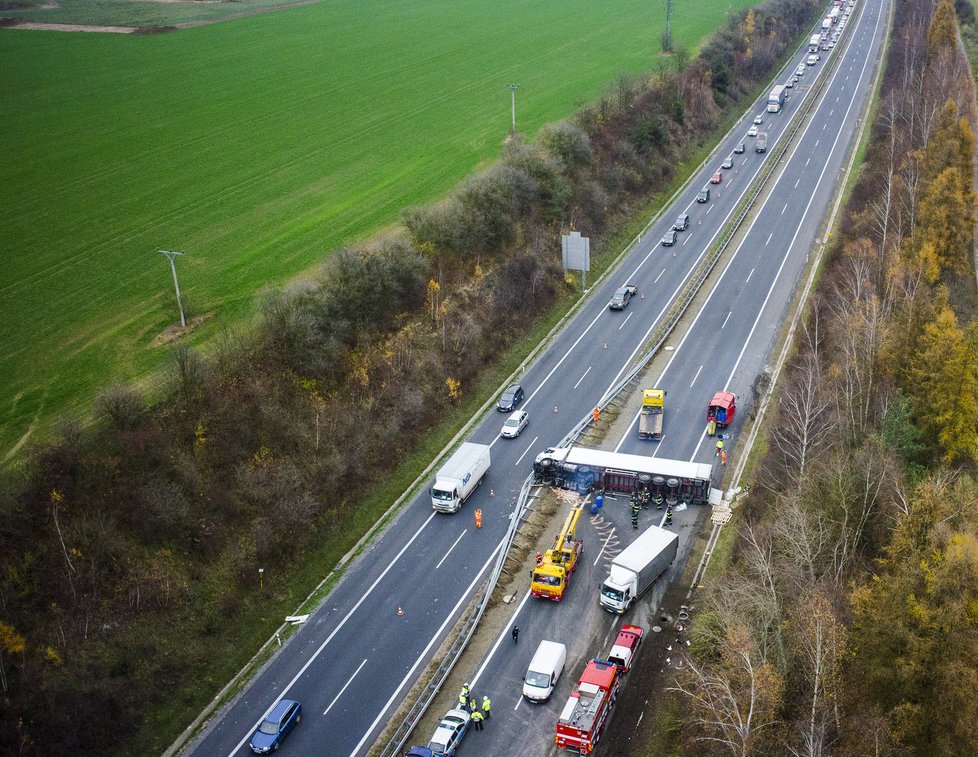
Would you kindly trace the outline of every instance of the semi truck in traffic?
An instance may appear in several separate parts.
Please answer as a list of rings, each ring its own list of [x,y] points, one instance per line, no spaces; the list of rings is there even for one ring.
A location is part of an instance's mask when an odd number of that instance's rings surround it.
[[[762,132],[757,135],[757,139],[755,145],[755,153],[765,153],[767,149],[767,142],[768,136],[766,132]]]
[[[780,112],[784,104],[787,94],[786,88],[782,85],[777,85],[770,91],[767,103],[767,112],[774,113]]]
[[[461,445],[436,474],[435,480],[430,489],[432,508],[440,512],[455,513],[481,483],[490,466],[490,449],[488,445],[466,442]]]
[[[600,604],[606,610],[620,614],[626,612],[638,597],[642,595],[669,566],[674,560],[678,551],[678,534],[656,526],[652,526],[617,556],[612,561],[610,573],[600,588]]]
[[[616,700],[620,684],[619,669],[613,662],[593,660],[588,662],[578,682],[561,712],[556,727],[556,746],[583,755],[588,755],[593,751]]]
[[[642,406],[639,421],[639,438],[657,440],[662,439],[664,414],[664,403],[665,391],[660,389],[644,389],[643,394]]]
[[[816,52],[819,48],[821,40],[821,35],[817,33],[811,36],[809,42],[809,52]]]

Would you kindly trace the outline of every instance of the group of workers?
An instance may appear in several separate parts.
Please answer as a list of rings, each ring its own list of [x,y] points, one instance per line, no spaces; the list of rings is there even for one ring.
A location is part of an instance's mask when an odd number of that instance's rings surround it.
[[[491,702],[488,696],[483,696],[482,700],[481,709],[478,704],[477,696],[472,692],[469,683],[464,683],[458,697],[460,709],[464,709],[471,713],[471,719],[474,730],[482,730],[484,722],[491,717]]]
[[[631,496],[631,521],[633,529],[638,529],[638,519],[641,509],[648,507],[650,496],[647,490],[635,491]],[[657,510],[661,510],[665,501],[661,493],[657,493],[651,500],[655,503]],[[673,513],[671,505],[666,505],[665,525],[672,526],[672,521]]]

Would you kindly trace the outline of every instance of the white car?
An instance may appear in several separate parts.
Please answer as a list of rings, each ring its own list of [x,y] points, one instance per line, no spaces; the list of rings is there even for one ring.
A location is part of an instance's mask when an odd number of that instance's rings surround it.
[[[528,423],[528,413],[525,411],[517,411],[510,415],[503,425],[500,434],[502,437],[511,438],[516,438],[526,427]]]
[[[762,115],[756,115],[753,120],[753,124],[758,125],[763,124],[764,119]]]
[[[748,131],[747,134],[748,137],[756,137],[758,133],[758,129],[757,125],[752,125]]]

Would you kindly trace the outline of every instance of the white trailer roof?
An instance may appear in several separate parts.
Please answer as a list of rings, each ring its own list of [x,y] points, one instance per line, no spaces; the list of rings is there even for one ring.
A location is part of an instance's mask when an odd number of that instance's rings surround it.
[[[636,573],[640,573],[643,568],[649,563],[651,557],[659,554],[671,543],[679,538],[677,534],[657,526],[651,526],[617,556],[613,559],[613,565],[618,565],[629,569]]]
[[[641,455],[634,455],[574,446],[547,450],[538,456],[537,461],[547,457],[556,461],[607,469],[671,477],[710,481],[713,466],[706,464],[657,458]]]

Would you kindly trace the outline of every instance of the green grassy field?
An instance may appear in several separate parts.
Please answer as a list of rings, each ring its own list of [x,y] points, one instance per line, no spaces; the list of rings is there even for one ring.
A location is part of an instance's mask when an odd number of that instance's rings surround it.
[[[13,8],[0,12],[1,16],[22,19],[30,22],[122,26],[161,26],[190,23],[255,12],[273,7],[295,4],[302,0],[225,0],[202,2],[166,2],[138,0],[59,0],[53,4],[40,0],[21,0],[21,2],[33,2],[33,6]]]
[[[5,156],[0,195],[0,425],[0,459],[26,437],[43,435],[62,413],[84,414],[100,385],[152,375],[168,353],[150,343],[177,316],[169,270],[157,247],[186,251],[177,267],[189,314],[216,313],[194,337],[197,342],[248,313],[257,289],[298,276],[338,246],[396,222],[402,208],[437,198],[475,168],[498,155],[510,118],[507,82],[518,81],[517,126],[527,135],[597,96],[618,71],[652,70],[664,22],[664,8],[633,0],[608,5],[576,0],[556,4],[536,0],[397,2],[340,0],[157,36],[77,34],[0,30],[0,104]],[[727,0],[677,6],[673,19],[674,37],[693,47],[722,19]]]

